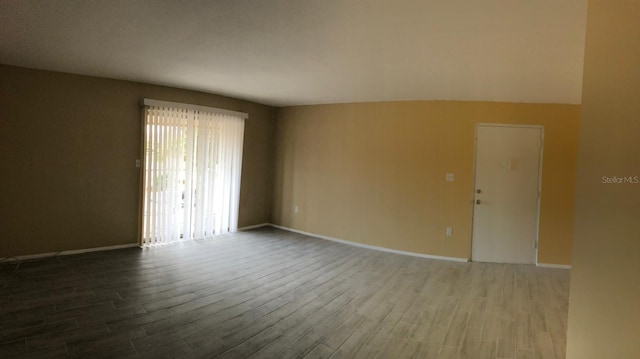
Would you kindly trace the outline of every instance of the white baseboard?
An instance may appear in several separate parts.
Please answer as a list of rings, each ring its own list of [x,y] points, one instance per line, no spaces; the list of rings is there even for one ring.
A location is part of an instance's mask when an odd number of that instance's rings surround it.
[[[398,250],[396,250],[384,247],[370,245],[336,238],[317,234],[298,230],[291,228],[273,224],[268,224],[269,226],[280,229],[313,237],[332,241],[348,245],[369,249],[392,253],[422,258],[461,262],[468,262],[468,258],[451,257],[432,255],[418,253]]]
[[[44,253],[38,254],[17,256],[4,258],[0,258],[0,262],[9,262],[30,260],[47,258],[49,257],[78,254],[92,252],[113,250],[120,249],[135,247],[140,247],[136,242],[131,244],[118,245],[110,246],[100,247],[75,250],[69,250],[57,252]]]
[[[541,263],[537,263],[536,265],[537,267],[546,268],[565,269],[571,269],[571,265],[555,264]]]
[[[245,231],[260,228],[267,226],[271,226],[270,225],[269,223],[262,223],[260,224],[253,225],[247,226],[243,226],[245,227],[238,228],[238,231]]]

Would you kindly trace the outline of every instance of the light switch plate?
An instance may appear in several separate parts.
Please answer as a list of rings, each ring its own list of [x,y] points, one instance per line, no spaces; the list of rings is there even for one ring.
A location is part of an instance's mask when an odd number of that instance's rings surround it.
[[[446,173],[446,181],[449,182],[453,182],[455,179],[455,174],[453,173]]]

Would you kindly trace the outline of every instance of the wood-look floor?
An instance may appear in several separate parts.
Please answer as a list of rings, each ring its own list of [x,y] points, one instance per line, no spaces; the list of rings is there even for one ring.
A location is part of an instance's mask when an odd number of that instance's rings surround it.
[[[136,248],[53,258],[40,261],[0,264],[0,354],[2,358],[64,357],[119,358],[139,357],[158,358],[431,358],[564,358],[568,300],[569,271],[537,268],[533,266],[450,262],[418,258],[359,248],[273,229],[267,228],[208,240],[146,249]]]

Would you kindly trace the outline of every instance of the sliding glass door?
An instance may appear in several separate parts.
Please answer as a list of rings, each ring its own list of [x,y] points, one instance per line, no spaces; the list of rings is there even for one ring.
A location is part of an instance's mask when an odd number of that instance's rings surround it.
[[[192,108],[146,105],[145,109],[144,144],[144,186],[142,236],[142,245],[169,243],[181,240],[204,238],[237,230],[244,121],[243,117],[225,113],[209,112],[200,107]]]

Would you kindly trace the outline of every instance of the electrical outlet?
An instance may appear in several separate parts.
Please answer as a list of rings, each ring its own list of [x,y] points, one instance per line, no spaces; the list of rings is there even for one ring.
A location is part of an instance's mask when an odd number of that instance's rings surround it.
[[[299,213],[299,208],[300,207],[296,206],[294,207],[294,211],[296,214]]]
[[[455,174],[453,173],[446,173],[446,174],[445,178],[447,182],[453,182],[455,179]]]
[[[136,168],[139,168],[141,166],[141,162],[140,159],[136,159]]]
[[[446,230],[446,236],[452,236],[452,227],[447,227]]]

